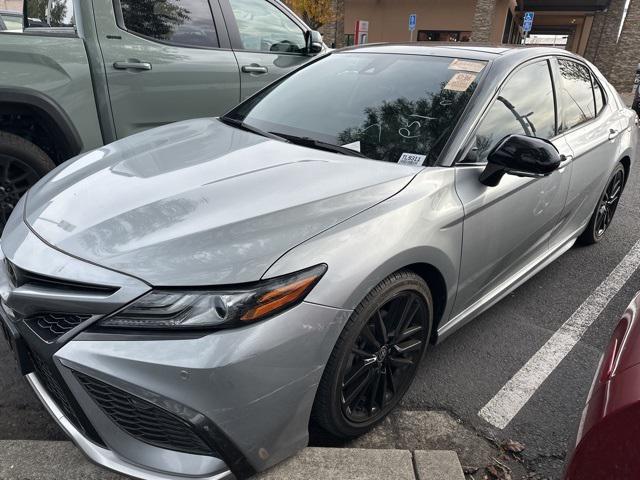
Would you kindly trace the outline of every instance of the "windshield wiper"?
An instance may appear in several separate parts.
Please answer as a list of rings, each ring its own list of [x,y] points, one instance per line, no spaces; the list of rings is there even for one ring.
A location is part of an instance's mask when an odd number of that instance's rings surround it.
[[[289,143],[289,140],[279,135],[270,132],[264,131],[258,128],[239,120],[224,116],[218,118],[220,121],[226,124],[249,132],[272,139],[280,141]]]
[[[362,153],[345,147],[321,141],[308,137],[302,137],[288,134],[269,132],[275,135],[283,138],[294,144],[336,153],[355,156],[363,158],[370,158]]]

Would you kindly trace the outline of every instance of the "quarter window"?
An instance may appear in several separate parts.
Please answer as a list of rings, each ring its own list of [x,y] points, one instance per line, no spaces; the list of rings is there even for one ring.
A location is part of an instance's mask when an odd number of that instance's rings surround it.
[[[569,60],[559,59],[558,62],[562,79],[560,91],[564,114],[563,117],[563,131],[567,130],[581,124],[594,118],[596,110],[590,72],[586,67],[576,62]]]
[[[603,108],[605,103],[603,90],[596,78],[592,75],[593,88],[594,92],[595,102],[595,111],[597,116],[601,112]]]
[[[509,78],[480,124],[476,132],[474,143],[465,160],[467,162],[485,162],[490,151],[496,144],[508,135],[517,134],[548,139],[556,135],[556,120],[553,87],[548,61],[542,61],[530,64],[519,70]]]
[[[211,10],[207,0],[115,0],[120,3],[124,27],[130,32],[161,41],[179,46],[206,47],[218,47],[218,40]]]
[[[278,8],[265,0],[230,0],[231,5],[238,27],[242,43],[242,48],[246,50],[262,51],[280,53],[304,53],[306,46],[306,39],[303,30]]]

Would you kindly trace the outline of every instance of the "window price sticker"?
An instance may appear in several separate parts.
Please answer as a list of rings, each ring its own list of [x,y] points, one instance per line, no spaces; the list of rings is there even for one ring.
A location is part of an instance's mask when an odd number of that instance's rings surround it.
[[[422,166],[422,165],[426,158],[426,155],[421,155],[409,153],[403,153],[398,161],[398,164],[401,164],[415,166]]]
[[[449,81],[444,88],[446,90],[464,92],[469,88],[476,78],[476,73],[466,73],[460,72],[453,75],[453,76]]]

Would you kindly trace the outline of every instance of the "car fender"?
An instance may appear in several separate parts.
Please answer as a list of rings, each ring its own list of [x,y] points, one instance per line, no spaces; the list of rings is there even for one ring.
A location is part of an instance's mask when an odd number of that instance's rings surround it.
[[[321,263],[328,264],[327,273],[307,297],[307,301],[337,308],[353,310],[376,285],[390,274],[407,267],[417,265],[430,266],[438,271],[446,286],[446,306],[442,307],[442,321],[447,318],[455,296],[461,253],[463,213],[462,206],[454,190],[454,169],[446,167],[435,167],[426,169],[398,194],[308,240],[287,252],[268,269],[263,278],[275,277]]]

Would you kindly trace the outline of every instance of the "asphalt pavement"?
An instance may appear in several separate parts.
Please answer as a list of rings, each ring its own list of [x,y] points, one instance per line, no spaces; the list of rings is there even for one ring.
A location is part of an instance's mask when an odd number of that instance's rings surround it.
[[[595,246],[573,248],[506,298],[429,352],[416,379],[400,408],[413,411],[426,410],[444,411],[461,420],[465,426],[498,441],[513,439],[526,445],[522,455],[528,471],[550,479],[560,479],[566,455],[573,443],[586,397],[601,354],[620,316],[640,286],[640,270],[635,272],[619,291],[577,344],[545,381],[508,425],[501,431],[480,418],[479,412],[509,380],[545,343],[606,278],[640,238],[640,165],[636,165],[627,185],[613,223],[604,240]],[[12,358],[4,342],[0,342],[0,440],[61,440],[65,437],[48,416],[26,384],[18,375]]]

